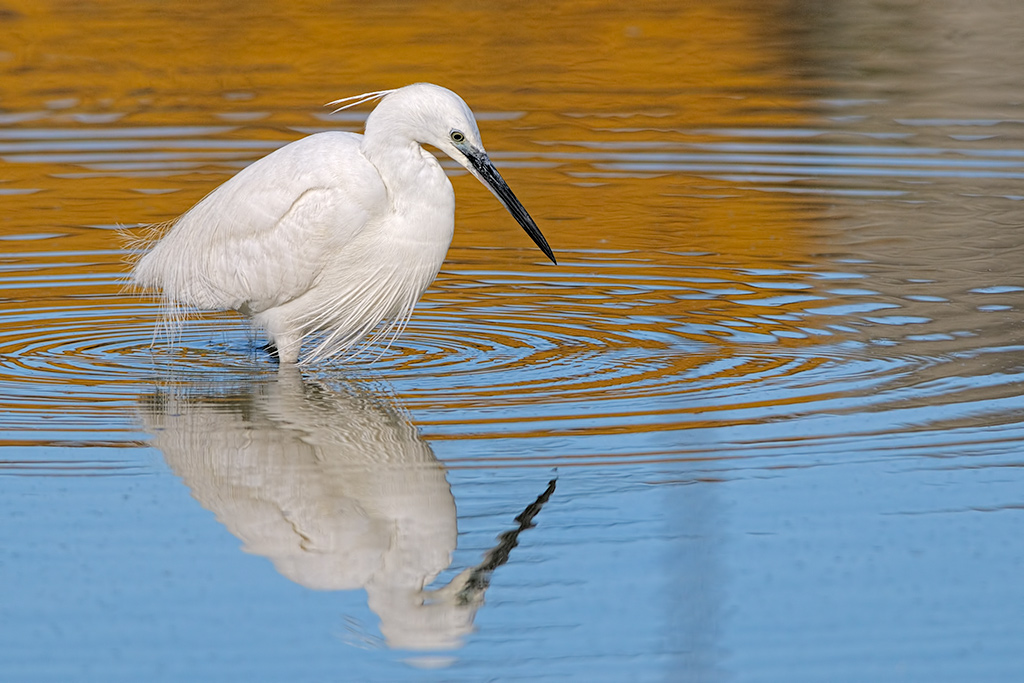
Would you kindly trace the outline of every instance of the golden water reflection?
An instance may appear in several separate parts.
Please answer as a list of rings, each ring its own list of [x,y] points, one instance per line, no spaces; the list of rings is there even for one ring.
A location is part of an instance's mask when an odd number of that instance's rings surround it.
[[[112,226],[164,221],[180,214],[238,168],[302,134],[329,127],[359,130],[364,112],[330,118],[319,103],[353,93],[429,79],[455,89],[479,112],[484,141],[509,182],[548,235],[565,266],[547,269],[493,198],[466,175],[453,178],[458,196],[457,234],[443,273],[423,304],[436,307],[438,318],[476,317],[475,305],[493,306],[495,273],[516,272],[544,288],[540,296],[513,283],[509,306],[557,315],[551,338],[565,337],[564,319],[585,324],[575,346],[664,348],[655,327],[699,319],[690,338],[718,349],[736,327],[787,346],[798,346],[808,337],[786,321],[760,317],[747,305],[686,291],[694,276],[729,280],[743,272],[745,287],[778,279],[752,271],[805,261],[816,250],[812,236],[819,209],[815,200],[774,196],[699,175],[608,171],[615,144],[711,142],[715,136],[699,129],[707,124],[794,128],[806,120],[802,105],[780,106],[780,93],[792,91],[786,53],[763,46],[764,22],[777,16],[778,5],[748,2],[681,8],[675,3],[654,3],[639,14],[609,2],[518,8],[515,23],[498,10],[459,1],[380,6],[290,3],[166,7],[115,1],[101,3],[12,3],[4,20],[17,40],[0,67],[10,77],[4,106],[20,113],[0,142],[0,186],[17,192],[4,197],[11,209],[0,225],[0,236],[34,232],[40,239],[5,241],[5,259],[50,280],[66,279],[73,288],[39,288],[36,280],[9,281],[10,297],[0,300],[0,323],[8,332],[4,349],[19,367],[33,354],[64,356],[58,340],[40,339],[31,316],[14,315],[27,308],[42,316],[69,306],[68,291],[78,300],[95,299],[111,310],[114,335],[134,336],[136,349],[150,339],[138,334],[141,320],[157,326],[155,311],[122,294],[119,281],[124,265]],[[694,365],[686,353],[663,355],[677,376]],[[616,311],[660,321],[642,326],[612,319]],[[615,278],[641,277],[630,296],[620,296]],[[94,384],[97,373],[64,373],[68,383]],[[481,403],[508,393],[494,385],[473,397]],[[521,322],[545,336],[548,323],[528,316]],[[66,323],[68,335],[94,325],[91,319]],[[594,318],[595,292],[610,318]],[[773,304],[768,314],[781,315],[789,304]],[[59,243],[60,255],[52,255],[48,242]],[[595,392],[615,386],[597,381]]]
[[[17,126],[130,130],[150,126],[220,126],[222,131],[196,134],[246,146],[203,160],[198,139],[190,157],[172,156],[181,144],[159,134],[149,148],[133,149],[83,149],[78,157],[30,147],[24,156],[9,146],[5,180],[37,194],[15,198],[21,217],[51,208],[61,226],[127,224],[160,221],[179,215],[237,167],[266,153],[254,143],[281,144],[299,136],[297,129],[328,125],[358,128],[358,120],[324,121],[320,103],[345,95],[428,79],[453,88],[482,116],[484,141],[500,162],[506,151],[525,152],[526,160],[508,159],[505,174],[536,217],[555,233],[560,249],[593,248],[709,251],[754,256],[765,241],[764,221],[791,234],[774,233],[775,252],[799,257],[802,239],[788,227],[790,207],[738,189],[730,205],[689,199],[718,191],[699,178],[655,177],[644,183],[624,182],[585,163],[562,160],[548,170],[531,163],[538,152],[579,151],[575,143],[622,139],[625,129],[640,129],[628,139],[665,139],[664,129],[741,123],[763,126],[799,125],[800,106],[779,107],[779,93],[788,91],[785,70],[765,67],[785,59],[756,43],[771,3],[727,3],[713,7],[680,9],[676,3],[661,3],[638,15],[614,4],[572,4],[522,10],[518,22],[506,22],[502,12],[465,3],[418,3],[387,8],[282,3],[175,9],[128,2],[84,3],[14,4],[7,21],[20,44],[1,65],[11,77],[4,106],[27,115]],[[491,197],[465,179],[457,179],[459,226],[455,247],[522,245]],[[110,235],[100,232],[84,236],[90,248],[110,248]],[[158,166],[132,166],[129,162],[159,161],[161,154],[173,154]],[[708,85],[738,94],[730,99],[707,91]],[[488,112],[512,113],[491,119]]]

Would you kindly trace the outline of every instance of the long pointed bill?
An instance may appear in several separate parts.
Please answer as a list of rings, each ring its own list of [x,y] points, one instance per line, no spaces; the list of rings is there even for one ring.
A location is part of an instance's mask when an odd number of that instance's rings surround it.
[[[535,243],[552,262],[557,265],[555,257],[545,238],[527,211],[515,196],[486,154],[472,150],[465,154],[470,164],[468,168],[501,202]]]

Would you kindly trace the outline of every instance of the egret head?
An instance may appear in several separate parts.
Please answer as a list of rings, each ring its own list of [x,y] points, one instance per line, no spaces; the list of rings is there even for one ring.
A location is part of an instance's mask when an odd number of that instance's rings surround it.
[[[445,88],[427,83],[419,83],[383,93],[373,93],[384,98],[366,121],[366,137],[398,136],[436,147],[464,167],[490,190],[512,215],[536,244],[553,263],[557,263],[550,247],[534,221],[493,165],[483,147],[474,115],[460,96]]]

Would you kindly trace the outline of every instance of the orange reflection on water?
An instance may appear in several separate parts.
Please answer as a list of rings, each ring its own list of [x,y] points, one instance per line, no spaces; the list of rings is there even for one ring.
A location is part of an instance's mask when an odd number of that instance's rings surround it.
[[[1,145],[0,188],[30,192],[6,195],[0,236],[36,235],[40,239],[4,240],[4,260],[64,286],[52,287],[33,279],[10,281],[0,311],[7,353],[18,354],[39,322],[11,315],[27,308],[43,311],[75,308],[92,299],[110,307],[111,319],[63,319],[69,329],[101,326],[130,331],[154,310],[131,309],[135,300],[119,292],[123,258],[112,226],[165,221],[180,214],[238,168],[308,131],[339,126],[358,131],[359,119],[327,119],[319,103],[346,94],[424,80],[446,84],[462,94],[480,115],[484,140],[508,181],[539,222],[564,265],[549,267],[489,193],[466,175],[454,177],[458,201],[456,238],[445,269],[425,301],[440,316],[473,317],[475,305],[537,312],[516,320],[542,335],[569,320],[581,326],[574,350],[648,349],[658,357],[658,373],[681,376],[700,362],[730,356],[729,331],[707,332],[716,325],[737,326],[784,348],[808,343],[792,322],[759,317],[801,311],[802,302],[761,306],[757,287],[781,278],[800,281],[800,273],[771,274],[818,251],[809,235],[820,210],[813,199],[760,192],[745,183],[706,174],[614,169],[631,145],[655,154],[715,140],[708,127],[799,127],[803,122],[793,77],[789,56],[763,39],[782,18],[771,3],[738,2],[684,9],[669,2],[646,6],[641,15],[612,3],[561,3],[517,12],[468,3],[413,3],[385,7],[215,3],[192,7],[127,3],[12,3],[6,20],[14,46],[3,63],[5,110],[16,114]],[[699,360],[689,351],[666,351],[658,327],[685,324],[672,335],[706,344]],[[575,388],[599,396],[616,388],[617,378],[599,376]],[[707,278],[744,290],[734,296],[702,295]],[[537,350],[529,362],[545,364],[566,349]],[[466,401],[494,401],[504,389],[491,386]],[[741,365],[721,370],[741,380],[748,369]],[[68,371],[65,382],[87,381]],[[517,273],[515,283],[494,274]]]

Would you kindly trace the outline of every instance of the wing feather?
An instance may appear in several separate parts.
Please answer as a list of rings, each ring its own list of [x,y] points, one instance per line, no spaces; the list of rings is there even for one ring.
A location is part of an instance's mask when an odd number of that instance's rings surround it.
[[[359,151],[361,136],[350,133],[330,132],[309,136],[284,147],[250,165],[208,195],[175,222],[163,238],[137,262],[132,278],[137,285],[161,290],[167,300],[194,307],[239,309],[252,313],[278,306],[302,295],[314,285],[340,245],[346,244],[365,226],[381,214],[387,203],[386,189],[375,168]]]

